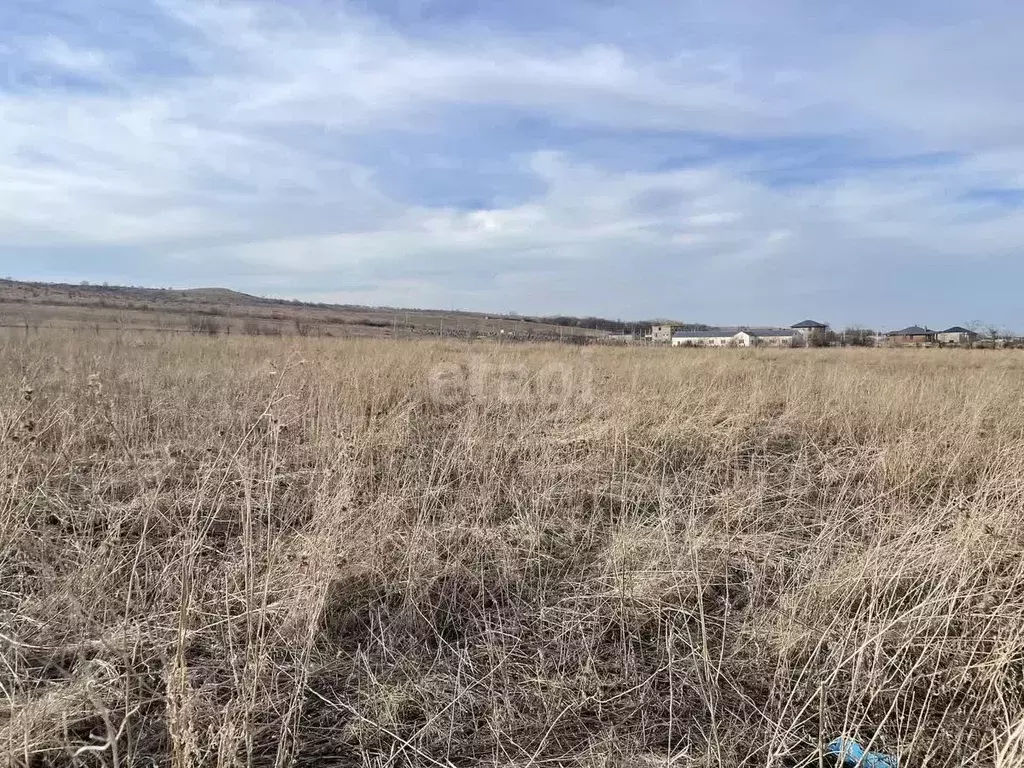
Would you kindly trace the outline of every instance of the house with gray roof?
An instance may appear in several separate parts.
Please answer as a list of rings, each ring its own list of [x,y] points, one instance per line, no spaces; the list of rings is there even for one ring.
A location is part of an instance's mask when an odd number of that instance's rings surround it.
[[[829,328],[828,324],[809,319],[791,326],[792,331],[799,334],[802,343],[809,344],[811,339],[823,339]]]
[[[937,332],[926,327],[913,325],[909,327],[887,333],[886,335],[890,344],[895,345],[917,345],[932,344],[936,342],[937,338]]]
[[[939,343],[946,344],[967,344],[978,340],[981,335],[976,332],[960,326],[953,326],[936,334],[936,339]]]
[[[829,326],[827,324],[812,320],[805,320],[790,327],[794,330],[811,332],[809,331],[819,330],[823,331],[828,330]]]

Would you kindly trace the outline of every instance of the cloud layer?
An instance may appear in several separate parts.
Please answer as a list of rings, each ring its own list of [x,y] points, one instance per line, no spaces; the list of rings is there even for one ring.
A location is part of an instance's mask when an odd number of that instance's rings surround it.
[[[1024,56],[1015,39],[1024,11],[1009,2],[860,4],[855,12],[788,0],[766,7],[748,0],[690,0],[669,11],[654,1],[568,0],[562,3],[431,0],[331,3],[58,0],[50,4],[13,0],[0,11],[0,262],[11,276],[183,285],[220,284],[260,293],[349,302],[638,317],[669,316],[708,322],[791,322],[806,316],[876,325],[985,321],[1024,327],[1016,286],[1024,283],[1024,110],[1015,76]]]

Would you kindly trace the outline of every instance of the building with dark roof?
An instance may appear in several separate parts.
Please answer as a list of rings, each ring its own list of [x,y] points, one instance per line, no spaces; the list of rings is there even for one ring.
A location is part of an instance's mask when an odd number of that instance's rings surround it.
[[[798,331],[828,330],[829,325],[812,320],[806,320],[791,326],[791,328]]]
[[[801,344],[810,345],[813,337],[816,343],[822,343],[829,328],[827,324],[808,319],[791,326],[792,331],[800,335]]]
[[[936,334],[936,338],[939,343],[946,344],[962,344],[977,341],[980,335],[976,332],[960,326],[953,326]]]
[[[937,338],[937,332],[926,327],[922,327],[914,325],[906,328],[890,332],[886,334],[890,344],[897,345],[912,345],[931,344],[936,342]]]

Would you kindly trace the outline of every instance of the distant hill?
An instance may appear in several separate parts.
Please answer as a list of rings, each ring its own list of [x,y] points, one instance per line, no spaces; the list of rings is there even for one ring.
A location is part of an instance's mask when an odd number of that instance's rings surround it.
[[[221,287],[185,289],[33,282],[0,280],[0,327],[85,327],[97,329],[142,329],[167,332],[226,333],[261,335],[386,336],[437,336],[467,338],[491,337],[518,340],[550,340],[582,342],[613,332],[639,330],[650,323],[614,321],[595,317],[578,318],[569,316],[533,317],[454,311],[326,304],[260,297]]]
[[[189,299],[201,301],[216,302],[235,304],[258,304],[261,300],[257,297],[231,289],[219,288],[197,288],[193,289],[186,289],[181,292]]]

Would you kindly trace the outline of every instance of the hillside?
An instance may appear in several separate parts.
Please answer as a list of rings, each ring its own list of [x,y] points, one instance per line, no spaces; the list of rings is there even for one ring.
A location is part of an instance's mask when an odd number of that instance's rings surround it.
[[[100,330],[124,329],[217,334],[409,337],[436,336],[459,338],[497,337],[521,340],[583,340],[621,329],[626,324],[595,318],[545,318],[492,315],[470,312],[323,304],[255,296],[220,287],[181,289],[31,282],[0,279],[0,327],[90,328]]]

